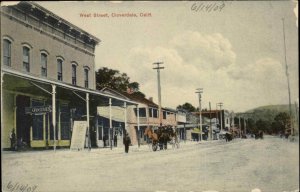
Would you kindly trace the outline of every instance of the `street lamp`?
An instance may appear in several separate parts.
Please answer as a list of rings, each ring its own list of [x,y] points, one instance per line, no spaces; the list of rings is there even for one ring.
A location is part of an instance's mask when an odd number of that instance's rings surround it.
[[[202,142],[202,122],[201,107],[201,93],[203,93],[203,88],[197,88],[195,93],[198,93],[199,103],[199,120],[200,118],[199,122],[200,126],[199,124],[200,130],[200,139]]]

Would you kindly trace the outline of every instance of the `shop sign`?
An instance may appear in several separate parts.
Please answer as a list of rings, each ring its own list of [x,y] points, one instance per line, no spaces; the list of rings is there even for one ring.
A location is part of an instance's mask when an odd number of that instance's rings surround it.
[[[25,113],[28,114],[41,114],[45,113],[52,112],[52,106],[37,106],[35,107],[26,107],[25,109]]]
[[[72,136],[71,140],[71,144],[70,149],[73,150],[83,150],[85,145],[86,134],[87,128],[87,122],[85,121],[74,121],[73,128]]]

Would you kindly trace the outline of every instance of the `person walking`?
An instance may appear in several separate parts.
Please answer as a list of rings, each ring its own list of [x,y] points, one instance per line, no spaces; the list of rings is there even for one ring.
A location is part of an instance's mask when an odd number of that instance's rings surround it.
[[[11,150],[15,150],[16,137],[14,129],[12,129],[12,131],[10,135],[11,149]]]
[[[127,132],[123,140],[123,142],[125,146],[125,153],[128,153],[129,151],[129,146],[131,143],[130,137],[129,136]]]

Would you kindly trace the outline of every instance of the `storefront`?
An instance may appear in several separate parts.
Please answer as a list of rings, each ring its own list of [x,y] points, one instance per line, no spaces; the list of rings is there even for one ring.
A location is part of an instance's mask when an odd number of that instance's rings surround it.
[[[87,135],[89,139],[89,147],[93,146],[97,146],[97,138],[107,129],[99,130],[100,125],[98,120],[97,106],[124,106],[124,102],[128,105],[135,104],[133,102],[109,95],[107,95],[99,91],[78,87],[64,83],[47,79],[36,77],[9,69],[2,69],[1,78],[2,76],[1,91],[1,110],[2,144],[3,148],[10,148],[10,141],[9,137],[12,130],[14,129],[18,146],[28,148],[69,147],[72,134],[72,125],[75,120],[88,121],[88,131]],[[124,123],[120,126],[125,127]]]

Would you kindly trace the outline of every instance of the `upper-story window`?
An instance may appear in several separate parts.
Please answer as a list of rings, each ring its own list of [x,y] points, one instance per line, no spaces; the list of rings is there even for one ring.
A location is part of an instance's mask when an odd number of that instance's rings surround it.
[[[4,65],[9,66],[11,66],[11,41],[7,40],[9,39],[4,39],[3,42],[3,61]]]
[[[163,119],[166,119],[167,113],[166,111],[163,111]]]
[[[23,70],[26,72],[30,72],[30,49],[28,47],[24,46],[23,47]]]
[[[139,108],[139,117],[146,117],[146,108]],[[135,108],[134,110],[136,117],[137,115],[137,108]]]
[[[149,117],[153,117],[153,111],[152,110],[154,109],[150,108],[149,109]]]
[[[153,116],[154,118],[158,118],[158,110],[157,109],[153,109]]]
[[[41,75],[45,77],[47,77],[47,54],[45,53],[41,53]]]
[[[59,58],[57,60],[57,79],[60,81],[64,80],[63,79],[63,69],[62,71],[63,60]]]
[[[77,66],[74,62],[72,65],[72,84],[75,85],[77,84],[76,74]]]
[[[84,87],[87,88],[89,87],[89,69],[90,68],[86,67],[84,69]]]

